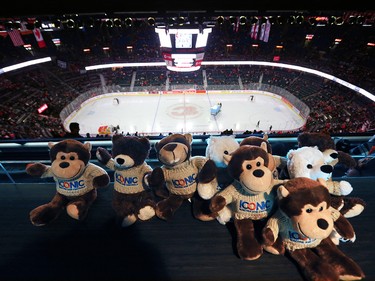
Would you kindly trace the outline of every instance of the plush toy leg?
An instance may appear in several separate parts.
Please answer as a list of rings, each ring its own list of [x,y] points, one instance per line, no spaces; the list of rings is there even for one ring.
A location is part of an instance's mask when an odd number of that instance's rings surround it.
[[[174,214],[177,209],[181,206],[184,200],[184,198],[180,196],[174,195],[173,194],[169,197],[158,202],[156,206],[156,215],[160,218],[166,220],[170,219]]]
[[[343,239],[341,235],[337,233],[337,232],[334,228],[331,234],[330,233],[330,238],[332,242],[336,245],[339,245],[341,240]]]
[[[273,245],[268,246],[264,245],[263,248],[266,251],[272,254],[277,255],[284,255],[285,253],[285,246],[282,240],[282,237],[278,237],[274,243]]]
[[[66,210],[69,216],[77,220],[83,220],[87,217],[88,211],[93,202],[95,201],[97,197],[97,193],[96,189],[94,189],[89,192],[81,196],[71,199],[71,200],[68,204]]]
[[[122,227],[127,227],[135,223],[138,219],[143,220],[147,220],[152,218],[155,214],[155,202],[152,200],[145,194],[140,193],[134,194],[126,194],[120,193],[114,190],[112,202],[112,206],[116,214],[116,224]]]
[[[33,225],[38,226],[43,226],[49,223],[58,217],[63,209],[67,201],[63,196],[58,193],[56,193],[52,200],[48,203],[40,206],[34,209],[30,212],[30,219]]]
[[[320,257],[309,248],[299,249],[292,251],[287,251],[290,257],[296,262],[300,269],[306,280],[317,281],[339,281],[339,276],[333,267],[326,261]]]
[[[148,220],[152,218],[156,215],[156,204],[153,196],[151,192],[145,191],[140,194],[140,198],[136,201],[141,202],[137,204],[139,204],[138,215],[137,215],[140,220],[144,221]],[[135,202],[136,206],[137,202]]]
[[[169,192],[165,186],[165,180],[163,170],[159,167],[157,167],[153,169],[152,173],[148,176],[146,180],[151,188],[152,188],[154,192],[157,197],[165,199],[169,197]]]
[[[149,220],[150,219],[155,216],[156,213],[155,210],[152,206],[145,206],[139,210],[138,218],[143,221]]]
[[[122,219],[121,223],[121,227],[125,227],[124,228],[129,226],[133,224],[137,221],[137,217],[133,214],[133,215],[126,216],[126,217]]]
[[[330,239],[325,239],[314,249],[322,261],[328,264],[330,264],[339,276],[340,280],[360,280],[366,277],[364,273],[357,263],[346,255],[335,245],[333,243]]]
[[[365,201],[363,199],[354,197],[336,196],[332,196],[331,199],[331,204],[334,208],[339,210],[346,218],[349,218],[357,216],[362,213],[366,205]]]
[[[259,242],[256,240],[255,235],[254,225],[252,219],[244,219],[240,220],[238,219],[234,219],[234,222],[237,234],[237,249],[239,257],[244,260],[254,260],[258,258],[262,255],[263,249]]]
[[[216,219],[220,224],[224,225],[231,220],[233,216],[233,212],[230,208],[226,206],[220,211]]]
[[[344,204],[344,196],[339,196],[331,195],[331,206],[336,209],[339,210],[343,208]]]
[[[365,201],[360,198],[350,197],[344,197],[344,205],[342,209],[339,211],[347,218],[349,218],[357,216],[362,213],[366,205]]]
[[[217,213],[212,213],[209,208],[209,206],[210,200],[205,200],[201,198],[197,195],[196,195],[192,198],[192,202],[193,214],[196,219],[203,221],[210,221],[214,220],[217,215]]]

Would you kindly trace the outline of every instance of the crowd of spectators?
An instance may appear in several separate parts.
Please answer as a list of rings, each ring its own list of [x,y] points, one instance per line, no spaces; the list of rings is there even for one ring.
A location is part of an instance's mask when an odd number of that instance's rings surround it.
[[[197,89],[218,89],[224,86],[229,86],[236,90],[245,89],[252,83],[263,83],[283,88],[293,94],[308,106],[311,111],[303,130],[316,131],[325,130],[331,133],[357,133],[375,130],[375,109],[373,101],[337,84],[312,75],[286,69],[257,66],[202,66],[200,70],[189,73],[178,73],[167,71],[166,67],[117,69],[106,69],[89,72],[84,71],[84,66],[98,63],[121,62],[143,62],[162,61],[158,38],[153,28],[144,23],[129,28],[103,28],[99,30],[64,30],[43,34],[48,48],[39,49],[35,45],[32,52],[25,51],[23,47],[14,47],[9,37],[5,38],[0,36],[0,67],[45,55],[53,57],[52,62],[0,75],[0,120],[1,124],[0,139],[29,138],[52,138],[64,136],[65,131],[60,118],[60,111],[81,94],[93,88],[101,86],[101,77],[116,91],[135,91],[139,89],[156,90],[172,89],[188,85]],[[342,33],[342,44],[337,46],[325,42],[339,33],[336,26],[326,27],[315,31],[316,41],[306,42],[304,37],[311,27],[302,26],[287,29],[283,26],[272,26],[269,43],[256,41],[249,36],[249,30],[241,27],[237,29],[225,24],[213,28],[208,40],[205,56],[205,61],[230,60],[254,60],[273,61],[276,55],[282,62],[313,68],[331,74],[375,94],[374,50],[367,47],[363,38],[368,38],[363,27],[354,26]],[[35,44],[31,35],[26,35],[24,39],[25,43]],[[57,46],[52,43],[52,37],[60,37],[61,45]],[[46,103],[49,107],[40,114],[37,108]],[[283,49],[275,49],[275,45],[283,42]],[[89,48],[91,52],[83,52],[83,48]],[[104,46],[110,47],[108,51],[102,50]],[[255,42],[259,47],[252,47]]]

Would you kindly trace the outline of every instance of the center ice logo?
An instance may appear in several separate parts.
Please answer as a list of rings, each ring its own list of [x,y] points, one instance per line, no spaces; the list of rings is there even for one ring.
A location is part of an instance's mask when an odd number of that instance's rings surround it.
[[[175,119],[193,118],[195,118],[199,117],[202,113],[202,108],[196,105],[197,104],[187,103],[180,103],[171,106],[167,108],[167,114],[171,117]]]

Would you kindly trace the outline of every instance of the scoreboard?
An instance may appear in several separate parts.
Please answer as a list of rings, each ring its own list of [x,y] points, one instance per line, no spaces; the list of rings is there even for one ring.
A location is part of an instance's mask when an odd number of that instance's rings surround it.
[[[203,60],[208,37],[212,30],[212,28],[196,28],[186,27],[176,28],[156,27],[155,30],[159,37],[161,50],[162,55],[168,69],[174,71],[194,71],[199,69]]]

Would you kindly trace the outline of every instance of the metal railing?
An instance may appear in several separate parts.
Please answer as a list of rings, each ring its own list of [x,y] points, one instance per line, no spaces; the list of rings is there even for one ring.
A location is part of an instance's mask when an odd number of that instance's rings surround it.
[[[53,139],[49,140],[26,140],[20,141],[16,140],[0,141],[0,183],[35,182],[52,182],[52,179],[36,179],[26,174],[25,170],[27,163],[38,162],[50,165],[48,141],[58,141],[58,139]],[[279,144],[283,144],[287,150],[297,147],[297,135],[270,135],[268,139],[271,145]],[[95,156],[97,147],[103,147],[110,151],[112,147],[112,142],[110,138],[106,139],[82,138],[81,141],[89,141],[92,145],[91,158],[90,162],[101,166]],[[200,136],[193,136],[192,151],[193,155],[205,155],[205,151],[207,144],[206,140],[211,136],[208,135]],[[368,141],[373,136],[369,134],[361,135],[332,136],[334,140],[341,139],[347,140],[355,147]],[[150,141],[152,148],[150,155],[146,162],[153,167],[160,165],[154,150],[155,143],[159,141],[162,137],[150,137]],[[239,143],[249,135],[237,135],[236,138]],[[368,156],[364,153],[356,155],[352,155],[353,158],[358,159]],[[105,169],[110,173],[106,167],[102,166]]]

